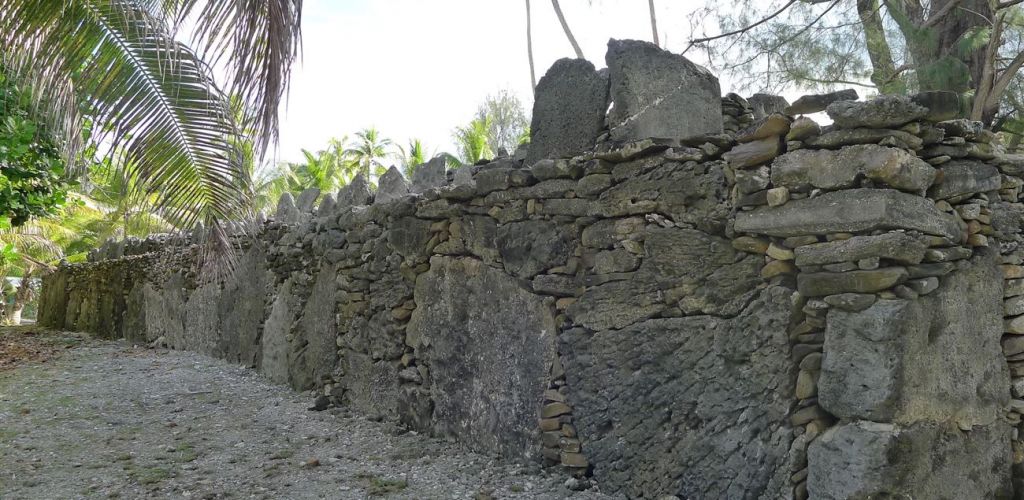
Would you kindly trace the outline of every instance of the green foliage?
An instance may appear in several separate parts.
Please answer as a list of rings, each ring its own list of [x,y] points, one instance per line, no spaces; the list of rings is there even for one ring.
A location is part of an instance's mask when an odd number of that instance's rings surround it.
[[[259,156],[276,137],[277,107],[290,78],[290,65],[298,53],[300,0],[269,0],[238,2],[119,0],[0,0],[0,55],[14,79],[48,91],[34,100],[33,113],[62,135],[58,145],[66,158],[78,158],[83,145],[81,128],[85,122],[95,123],[93,141],[102,157],[119,157],[113,164],[142,196],[154,195],[154,208],[177,225],[213,224],[246,216],[246,179],[242,164],[245,156]],[[238,94],[257,112],[248,132],[257,147],[247,152],[237,150],[242,132],[234,120],[226,95]],[[215,82],[211,66],[215,64],[228,74],[228,82]],[[211,232],[222,250],[225,242],[220,231]],[[181,37],[194,41],[194,49],[178,42]]]
[[[510,90],[504,89],[493,95],[489,95],[479,107],[475,119],[487,122],[487,143],[490,150],[495,153],[503,149],[511,154],[520,143],[524,130],[528,135],[529,120],[519,99]]]
[[[456,128],[453,137],[459,150],[460,159],[462,163],[471,165],[483,159],[488,159],[493,158],[494,153],[490,146],[488,139],[491,126],[491,119],[489,115],[482,118],[477,118],[473,120],[465,126]]]
[[[410,139],[407,149],[397,145],[398,151],[397,156],[400,162],[403,173],[407,178],[411,178],[414,172],[416,167],[428,161],[426,150],[420,139]]]
[[[358,166],[360,172],[369,180],[383,175],[387,168],[382,161],[390,155],[388,150],[393,144],[391,140],[382,136],[375,127],[369,127],[356,133],[356,140],[345,152]]]
[[[67,183],[64,179],[65,163],[56,146],[48,139],[39,125],[30,116],[30,98],[27,92],[20,89],[0,72],[0,230],[13,226],[20,226],[33,217],[41,217],[55,213],[65,201]]]

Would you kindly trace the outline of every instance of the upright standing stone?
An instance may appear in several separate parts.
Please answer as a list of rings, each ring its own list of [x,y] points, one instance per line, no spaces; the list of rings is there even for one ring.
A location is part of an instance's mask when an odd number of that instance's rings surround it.
[[[525,163],[530,164],[545,158],[561,158],[574,156],[594,146],[597,138],[603,131],[609,96],[609,85],[607,76],[596,70],[591,62],[581,59],[564,58],[555,62],[537,85],[531,125],[531,141]]]
[[[394,200],[399,199],[409,194],[409,186],[403,175],[396,167],[391,166],[385,174],[380,177],[378,183],[378,188],[374,202],[376,204],[387,203]]]
[[[756,93],[747,100],[754,114],[754,119],[759,119],[764,118],[774,113],[784,113],[789,106],[788,102],[783,96],[760,93]]]
[[[286,192],[281,195],[277,206],[276,217],[277,221],[285,223],[294,223],[298,221],[300,217],[300,212],[296,206],[292,193]]]
[[[296,202],[297,207],[300,212],[305,213],[312,212],[315,203],[320,194],[320,189],[313,187],[305,189],[301,192]]]
[[[438,155],[424,164],[420,165],[414,170],[412,178],[412,191],[418,193],[426,191],[432,188],[445,186],[446,182],[445,157]]]
[[[337,206],[341,211],[356,206],[368,205],[372,197],[370,192],[368,183],[363,175],[359,174],[347,185],[340,190],[337,197]]]
[[[718,79],[706,69],[693,63],[684,57],[661,49],[648,41],[609,40],[606,61],[609,69],[611,96],[614,104],[608,116],[612,139],[625,141],[652,137],[665,138],[681,138],[704,134],[722,133],[721,93]]]

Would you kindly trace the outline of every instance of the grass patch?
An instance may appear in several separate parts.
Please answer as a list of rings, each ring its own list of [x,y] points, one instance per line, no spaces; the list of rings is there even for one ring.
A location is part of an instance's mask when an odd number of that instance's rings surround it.
[[[167,469],[160,467],[144,467],[146,468],[137,469],[130,472],[129,476],[138,483],[144,485],[149,485],[158,483],[171,477],[171,472]]]
[[[183,442],[176,447],[175,454],[176,452],[175,460],[181,463],[192,462],[198,458],[198,454],[195,449],[194,446],[187,442]]]
[[[374,474],[366,472],[359,472],[356,476],[369,496],[381,496],[402,491],[406,489],[409,483],[404,479],[388,479],[379,477]]]

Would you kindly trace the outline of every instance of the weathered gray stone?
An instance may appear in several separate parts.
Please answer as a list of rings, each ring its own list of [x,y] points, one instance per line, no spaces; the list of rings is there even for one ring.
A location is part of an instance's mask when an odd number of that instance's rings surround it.
[[[820,265],[841,262],[852,262],[871,257],[878,257],[888,259],[903,264],[919,264],[923,258],[927,247],[920,239],[901,232],[894,232],[871,236],[857,236],[844,240],[838,240],[801,246],[794,249],[797,266]]]
[[[1001,185],[1001,176],[995,166],[977,161],[965,160],[954,160],[941,165],[939,169],[941,173],[936,182],[928,192],[929,197],[937,200],[951,198],[967,194],[994,191],[999,189]]]
[[[644,139],[649,137],[679,138],[708,133],[722,132],[721,92],[717,78],[704,68],[693,63],[684,57],[663,50],[651,43],[633,40],[609,40],[606,58],[610,79],[610,94],[614,104],[608,115],[611,137],[616,140]]]
[[[928,114],[929,109],[914,103],[909,97],[896,95],[882,95],[867,101],[839,101],[829,104],[826,111],[837,127],[850,129],[862,127],[871,128],[884,128],[897,127],[918,119],[922,118]]]
[[[1000,289],[991,284],[999,279],[992,254],[971,260],[967,268],[947,277],[939,289],[916,300],[880,300],[861,312],[829,310],[825,341],[825,355],[819,386],[819,404],[839,418],[897,422],[912,422],[922,420],[944,421],[954,419],[960,425],[984,425],[997,419],[1008,398],[1009,381],[999,341],[1003,330]]]
[[[447,184],[446,171],[446,161],[444,157],[439,155],[433,158],[424,164],[417,166],[413,172],[411,191],[415,193],[421,193],[433,188],[443,187]]]
[[[778,498],[789,485],[788,452],[792,436],[785,426],[789,404],[789,389],[775,381],[785,379],[791,368],[786,335],[790,292],[777,286],[763,290],[740,315],[730,320],[707,316],[651,320],[619,330],[601,330],[593,334],[583,329],[568,330],[559,337],[576,425],[586,454],[603,491],[631,496],[656,498],[660,495],[676,495],[682,498]],[[749,466],[755,455],[758,467]]]
[[[740,193],[746,194],[765,189],[769,186],[771,172],[767,166],[763,166],[758,168],[748,169],[742,169],[734,172],[736,186]]]
[[[876,302],[877,296],[873,294],[841,293],[842,294],[831,295],[824,297],[824,301],[831,306],[841,310],[855,312],[863,311]]]
[[[1010,469],[1010,426],[997,420],[964,433],[954,425],[943,423],[918,423],[907,426],[861,421],[836,425],[809,445],[808,491],[812,499],[831,500],[882,498],[947,498],[951,499],[984,498],[1011,498]]]
[[[900,130],[861,128],[843,129],[833,130],[817,136],[810,137],[804,140],[807,146],[818,148],[834,149],[844,146],[862,144],[875,144],[894,139],[899,143],[911,149],[920,149],[923,144],[922,139],[910,133]]]
[[[785,97],[777,95],[757,93],[747,99],[749,105],[753,112],[755,119],[763,118],[774,113],[784,113],[789,104]]]
[[[334,195],[327,193],[323,198],[320,204],[317,208],[316,213],[318,217],[325,217],[333,215],[335,211],[336,207],[336,203]]]
[[[534,433],[537,425],[538,409],[547,385],[547,370],[555,356],[556,327],[550,310],[541,299],[521,287],[516,280],[473,259],[436,257],[431,260],[431,269],[416,281],[415,299],[418,306],[408,324],[408,334],[416,346],[417,357],[425,359],[431,368],[431,394],[434,401],[433,424],[435,432],[453,436],[478,448],[492,450],[508,457],[535,459]],[[501,307],[495,307],[486,297],[501,297]]]
[[[542,181],[550,179],[576,179],[582,176],[582,164],[563,159],[543,159],[538,161],[531,166],[531,172],[537,179]],[[572,186],[575,187],[575,182]]]
[[[410,190],[408,183],[402,174],[396,167],[392,166],[378,180],[378,189],[375,196],[374,204],[385,204],[405,197],[409,194]]]
[[[292,291],[293,282],[290,278],[281,285],[263,327],[263,332],[261,340],[262,350],[258,367],[259,371],[272,381],[279,384],[289,384],[289,374],[288,361],[291,348],[289,339],[292,325],[300,311],[299,306],[299,300]]]
[[[281,196],[278,202],[275,218],[278,221],[283,223],[290,224],[298,222],[301,216],[300,212],[296,207],[294,199],[291,193],[285,191]]]
[[[302,190],[295,204],[298,210],[303,213],[308,213],[312,211],[320,194],[320,189],[313,187]]]
[[[739,144],[772,137],[785,137],[790,130],[791,119],[788,117],[779,113],[774,113],[757,120],[752,124],[740,131],[736,135],[736,139]]]
[[[906,280],[908,275],[905,269],[900,266],[870,270],[860,270],[832,273],[827,272],[815,273],[802,273],[797,277],[798,289],[802,295],[810,297],[824,296],[845,293],[872,293],[885,290]]]
[[[599,198],[599,207],[601,214],[607,217],[617,217],[654,212],[665,214],[677,223],[687,223],[710,233],[721,233],[730,214],[729,190],[723,161],[700,164],[693,162],[680,163],[670,162],[658,165],[643,173],[627,171],[622,172],[624,178],[616,185],[602,193]],[[581,215],[593,215],[592,211]]]
[[[880,229],[911,229],[960,241],[961,230],[953,216],[940,211],[928,199],[889,189],[853,189],[827,193],[818,197],[791,201],[779,207],[762,208],[736,214],[735,231],[742,233],[755,233],[783,237],[844,232],[857,232]]]
[[[604,119],[609,100],[609,83],[607,75],[597,71],[591,63],[585,60],[564,58],[556,61],[537,84],[530,131],[531,135],[530,145],[525,162],[531,164],[541,159],[571,157],[593,147],[604,126]]]
[[[844,90],[823,94],[818,94],[806,95],[799,98],[791,105],[784,110],[786,114],[793,116],[801,114],[809,114],[824,111],[831,103],[841,101],[856,101],[859,97],[855,89],[846,89]]]
[[[922,192],[932,184],[936,175],[935,168],[919,158],[901,149],[883,147],[876,145],[856,145],[844,147],[838,150],[797,150],[781,156],[773,162],[771,175],[774,187],[784,186],[797,191],[807,190],[812,187],[831,190],[855,187],[862,177],[899,190],[911,192]]]
[[[337,203],[339,210],[347,210],[352,207],[368,205],[372,199],[372,197],[367,180],[362,174],[358,174],[345,186],[338,192]]]
[[[293,348],[290,353],[288,363],[290,385],[297,390],[306,390],[322,386],[330,380],[338,359],[336,342],[337,332],[335,319],[336,291],[336,271],[326,265],[318,273],[308,299],[300,315],[294,333]]]
[[[495,241],[507,271],[522,278],[529,278],[545,270],[565,264],[572,252],[570,235],[566,229],[548,221],[534,220],[509,223],[498,227]]]
[[[723,155],[723,159],[727,161],[732,168],[739,169],[748,168],[766,163],[774,158],[783,152],[781,137],[774,136],[738,145]]]

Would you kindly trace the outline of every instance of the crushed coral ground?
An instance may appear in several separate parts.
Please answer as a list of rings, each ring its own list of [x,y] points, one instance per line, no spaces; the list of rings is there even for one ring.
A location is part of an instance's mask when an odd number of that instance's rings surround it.
[[[340,407],[320,412],[308,411],[312,397],[267,382],[250,370],[192,353],[140,348],[124,342],[98,341],[64,333],[21,328],[2,329],[3,363],[0,372],[0,498],[7,500],[48,498],[305,498],[360,499],[368,498],[463,499],[527,498],[532,499],[609,499],[596,490],[573,491],[566,487],[567,475],[559,470],[541,470],[536,464],[517,464],[464,450],[457,445],[406,430],[391,423],[373,421]]]

